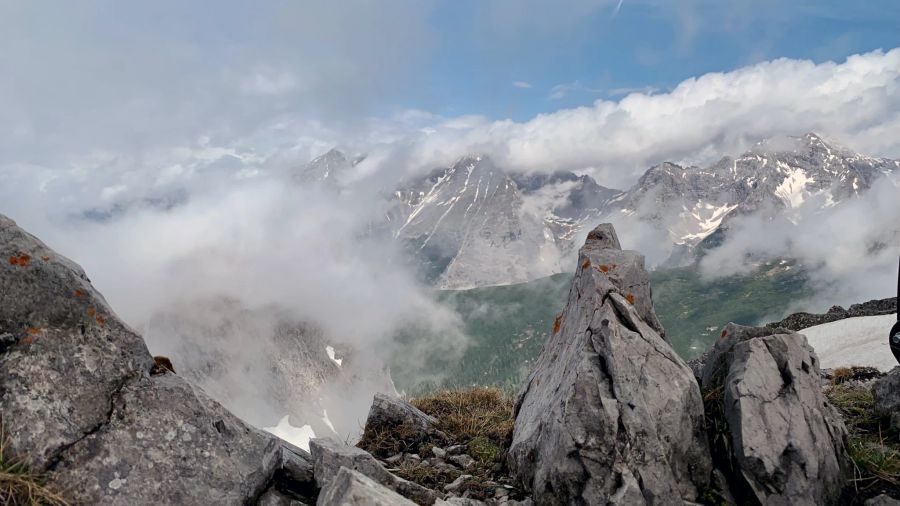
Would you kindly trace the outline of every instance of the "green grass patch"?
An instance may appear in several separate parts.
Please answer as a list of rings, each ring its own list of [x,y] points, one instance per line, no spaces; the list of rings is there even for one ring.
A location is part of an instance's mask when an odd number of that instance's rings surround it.
[[[853,478],[846,488],[842,500],[843,504],[863,504],[865,499],[884,493],[895,497],[900,496],[900,439],[897,434],[891,431],[889,421],[880,416],[875,409],[875,403],[870,389],[857,383],[840,383],[826,389],[826,395],[830,401],[841,413],[849,431],[848,452],[853,464]]]

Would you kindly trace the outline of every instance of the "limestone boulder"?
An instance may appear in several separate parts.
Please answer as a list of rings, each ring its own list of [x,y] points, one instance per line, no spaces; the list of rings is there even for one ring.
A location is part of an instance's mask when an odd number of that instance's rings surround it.
[[[310,440],[310,450],[314,463],[314,473],[317,484],[323,490],[328,489],[342,467],[346,468],[360,473],[382,485],[421,505],[432,505],[440,496],[434,491],[417,484],[395,476],[382,466],[371,454],[359,448],[347,445],[329,438],[322,438]]]
[[[511,470],[526,490],[531,490],[536,504],[674,504],[696,500],[708,483],[712,466],[706,440],[703,405],[699,388],[690,369],[662,336],[662,328],[653,310],[649,280],[641,254],[621,250],[612,226],[602,225],[591,232],[580,254],[568,301],[516,401],[514,434],[507,461]]]
[[[317,502],[317,506],[415,506],[415,503],[384,486],[362,473],[342,466],[335,475],[322,490]]]
[[[153,368],[154,361],[141,337],[118,318],[78,265],[58,254],[0,214],[0,402],[6,444],[3,457],[21,460],[31,471],[45,475],[48,483],[74,504],[253,504],[277,482],[294,498],[314,490],[311,456],[242,422],[192,384],[164,368]]]
[[[848,477],[847,431],[837,411],[829,404],[822,391],[818,359],[803,335],[784,330],[747,327],[729,324],[707,357],[702,376],[702,384],[706,397],[718,467],[726,476],[732,493],[739,502],[779,505],[818,505],[835,504]]]
[[[891,426],[896,430],[900,431],[900,367],[896,367],[885,376],[873,383],[872,391],[875,402],[876,408],[883,416],[890,418]]]

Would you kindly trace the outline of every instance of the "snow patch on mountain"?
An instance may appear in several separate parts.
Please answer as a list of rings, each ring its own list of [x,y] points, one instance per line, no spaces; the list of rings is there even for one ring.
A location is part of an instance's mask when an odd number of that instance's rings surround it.
[[[858,366],[870,366],[887,373],[897,365],[887,340],[889,331],[896,320],[896,314],[849,318],[808,328],[801,331],[815,350],[820,360],[820,367],[827,368]]]

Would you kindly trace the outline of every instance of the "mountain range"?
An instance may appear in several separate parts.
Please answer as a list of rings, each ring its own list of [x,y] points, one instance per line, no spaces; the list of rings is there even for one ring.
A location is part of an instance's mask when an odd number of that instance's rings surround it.
[[[802,136],[776,138],[759,142],[740,156],[727,156],[704,168],[667,162],[649,168],[629,190],[605,188],[589,175],[561,172],[529,174],[502,168],[485,155],[466,155],[451,165],[399,184],[389,197],[391,204],[384,220],[394,239],[401,241],[416,260],[423,278],[443,289],[459,289],[520,283],[568,271],[575,248],[590,228],[603,221],[610,221],[625,231],[637,226],[649,229],[664,247],[663,265],[682,266],[691,264],[701,252],[722,243],[733,219],[755,214],[770,219],[785,219],[797,225],[802,218],[797,211],[802,206],[824,209],[864,194],[878,177],[900,170],[900,161],[866,156],[828,142],[812,132]],[[333,149],[310,163],[294,177],[301,182],[317,181],[334,187],[360,161]]]

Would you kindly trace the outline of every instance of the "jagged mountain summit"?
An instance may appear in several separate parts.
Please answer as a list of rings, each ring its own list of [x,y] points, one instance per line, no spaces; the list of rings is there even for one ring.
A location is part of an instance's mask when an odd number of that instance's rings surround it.
[[[325,184],[329,186],[338,187],[341,181],[351,169],[364,159],[364,157],[351,157],[338,150],[333,148],[327,152],[313,159],[304,167],[292,175],[295,181],[302,184],[316,183]]]
[[[620,193],[597,185],[590,177],[564,173],[551,176],[517,176],[500,169],[485,155],[464,156],[450,167],[433,171],[425,178],[410,183],[395,192],[396,204],[389,215],[395,239],[403,240],[426,267],[426,276],[442,288],[455,289],[523,282],[563,271],[561,260],[569,249],[583,220],[607,204],[610,196]]]
[[[614,219],[614,211],[652,224],[666,232],[673,244],[694,247],[713,234],[735,216],[758,213],[795,219],[792,212],[805,203],[813,201],[818,208],[831,207],[849,198],[857,197],[866,192],[877,178],[900,169],[900,161],[870,157],[830,144],[812,132],[800,137],[778,138],[762,141],[737,158],[727,156],[708,167],[682,166],[667,162],[649,169],[629,191],[606,212]]]
[[[508,167],[499,167],[486,155],[466,155],[450,166],[434,170],[427,175],[400,183],[392,195],[385,226],[395,239],[404,243],[421,269],[424,278],[445,290],[520,283],[562,272],[575,255],[575,246],[591,227],[604,220],[618,224],[624,231],[636,225],[652,230],[671,249],[667,265],[686,265],[696,260],[698,252],[719,246],[727,235],[730,223],[735,217],[753,215],[800,224],[803,209],[824,210],[865,194],[879,177],[900,172],[900,161],[866,156],[828,142],[812,132],[799,137],[781,137],[762,141],[738,157],[727,156],[706,167],[662,163],[647,170],[629,190],[621,191],[602,186],[590,176],[564,172],[525,174]],[[342,177],[359,161],[334,149],[312,161],[295,179],[338,186]]]

